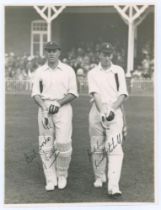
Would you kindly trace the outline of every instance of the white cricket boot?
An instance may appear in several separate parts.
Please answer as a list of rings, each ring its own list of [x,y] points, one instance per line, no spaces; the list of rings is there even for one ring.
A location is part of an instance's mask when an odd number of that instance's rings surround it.
[[[53,182],[49,181],[46,185],[45,187],[46,191],[53,191],[55,188],[55,184]]]
[[[101,178],[97,178],[94,183],[94,187],[97,188],[101,188],[103,184],[102,181],[102,179]]]
[[[59,178],[58,176],[58,189],[64,189],[67,185],[67,180],[64,176],[60,176]]]

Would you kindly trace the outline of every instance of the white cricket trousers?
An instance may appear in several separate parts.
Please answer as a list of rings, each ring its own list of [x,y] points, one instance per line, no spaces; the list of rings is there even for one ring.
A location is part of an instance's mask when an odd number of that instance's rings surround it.
[[[42,112],[40,108],[39,109],[38,114],[39,136],[39,151],[41,158],[43,166],[46,182],[53,182],[57,185],[57,178],[61,176],[68,177],[68,170],[70,165],[72,152],[72,116],[73,116],[71,104],[66,104],[59,109],[58,113],[54,114],[48,114],[49,121],[50,125],[50,129],[45,129],[42,123]],[[52,101],[46,100],[45,103],[48,108],[52,103]]]
[[[114,120],[109,125],[108,129],[103,128],[101,121],[100,115],[95,105],[95,103],[93,103],[89,115],[89,132],[90,136],[91,154],[93,167],[95,178],[95,179],[100,178],[102,179],[103,176],[106,175],[108,179],[108,189],[110,192],[111,188],[117,188],[119,191],[119,184],[121,173],[123,159],[122,140],[123,118],[121,110],[116,111]]]

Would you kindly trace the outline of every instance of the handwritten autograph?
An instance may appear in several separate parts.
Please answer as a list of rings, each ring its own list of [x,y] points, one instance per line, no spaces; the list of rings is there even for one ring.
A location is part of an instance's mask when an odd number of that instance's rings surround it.
[[[43,147],[44,146],[50,141],[50,137],[46,137],[48,138],[44,137],[45,140],[43,141],[39,147],[39,149],[40,151]]]
[[[43,153],[45,157],[46,161],[48,161],[52,160],[51,165],[50,163],[49,167],[47,167],[44,161],[42,161],[43,164],[45,168],[49,168],[53,165],[58,157],[60,152],[55,148],[53,148],[50,155],[49,155],[42,149],[47,143],[48,142],[50,141],[50,137],[46,138],[45,139],[39,147],[39,152]],[[32,150],[32,151],[28,153],[24,153],[24,157],[26,162],[29,164],[33,162],[39,154],[39,153],[35,151],[35,149]]]
[[[32,161],[36,158],[38,153],[34,150],[36,149],[34,149],[29,153],[24,153],[24,155],[25,159],[28,164],[34,162]]]
[[[45,153],[46,152],[42,150],[41,152],[44,153],[46,161],[51,161],[52,159],[51,165],[50,163],[49,167],[47,167],[45,162],[43,160],[42,162],[44,166],[46,169],[49,168],[54,164],[58,157],[60,153],[56,148],[52,148],[54,149],[52,150],[50,155],[49,156]]]
[[[91,159],[94,154],[98,152],[98,150],[102,150],[102,154],[101,152],[102,156],[101,155],[100,160],[94,161],[95,167],[98,168],[103,161],[107,156],[107,154],[111,153],[119,144],[122,144],[121,134],[117,134],[115,138],[113,137],[112,136],[111,141],[105,143],[105,147],[104,144],[104,142],[100,144],[97,141],[97,146],[92,150],[94,151],[89,151],[88,149],[88,155],[90,162],[91,160]]]

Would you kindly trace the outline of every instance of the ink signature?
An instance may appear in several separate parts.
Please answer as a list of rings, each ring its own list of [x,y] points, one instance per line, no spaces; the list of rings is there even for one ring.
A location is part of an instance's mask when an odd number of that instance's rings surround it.
[[[39,153],[36,152],[34,148],[31,152],[25,153],[24,154],[25,161],[29,164],[33,162],[39,154]],[[58,150],[54,148],[50,155],[51,156],[47,156],[45,152],[43,150],[43,152],[45,155],[46,160],[49,161],[53,158],[53,159],[49,167],[50,168],[55,162],[58,157],[60,152],[58,151],[56,151]],[[44,161],[42,161],[45,168],[47,168],[47,167]]]
[[[53,165],[58,157],[60,152],[55,148],[52,149],[54,150],[52,150],[50,155],[49,155],[42,149],[47,143],[47,142],[51,141],[50,140],[49,136],[48,138],[45,138],[45,139],[39,147],[39,153],[35,151],[35,150],[34,148],[31,152],[25,153],[24,152],[24,156],[25,160],[28,164],[33,162],[40,153],[43,153],[45,157],[46,161],[51,161],[49,160],[53,159],[50,165],[48,166],[50,167],[47,167],[44,161],[42,161],[43,164],[45,168],[49,168]]]
[[[50,137],[46,137],[48,138],[44,137],[44,139],[45,139],[39,147],[39,150],[41,150],[43,146],[44,146],[50,141]]]
[[[52,148],[54,149],[52,150],[50,155],[49,156],[45,153],[46,152],[42,150],[41,152],[44,153],[46,161],[48,161],[52,160],[51,165],[50,163],[49,167],[47,167],[45,162],[42,160],[42,162],[44,166],[46,169],[49,168],[54,164],[58,157],[60,153],[56,148]]]
[[[34,162],[32,161],[36,158],[38,153],[34,150],[36,149],[34,149],[29,153],[24,153],[24,155],[25,159],[28,164]]]
[[[112,136],[111,141],[107,142],[102,142],[104,143],[99,144],[99,142],[97,142],[96,146],[93,150],[93,151],[88,150],[87,153],[88,151],[88,155],[90,162],[92,157],[92,156],[99,151],[102,150],[101,154],[103,155],[99,158],[101,159],[96,161],[95,159],[94,164],[96,168],[98,168],[102,162],[107,156],[109,153],[113,152],[116,147],[120,144],[122,144],[122,141],[121,136],[119,133],[115,138],[113,137]]]

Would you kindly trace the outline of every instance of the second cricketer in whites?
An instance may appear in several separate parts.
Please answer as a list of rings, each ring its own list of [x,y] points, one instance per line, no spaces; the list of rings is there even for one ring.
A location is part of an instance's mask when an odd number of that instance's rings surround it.
[[[97,66],[88,73],[88,80],[89,92],[93,99],[92,106],[89,115],[89,129],[92,161],[95,178],[94,187],[102,187],[104,181],[106,183],[106,176],[108,181],[107,190],[109,195],[115,198],[122,194],[119,187],[123,158],[122,142],[123,136],[122,137],[123,125],[123,114],[121,108],[122,105],[128,95],[127,90],[125,77],[124,70],[119,66],[113,64],[111,60],[113,56],[113,46],[109,43],[103,43],[101,47],[99,56],[100,62]]]
[[[74,70],[66,64],[62,63],[59,59],[61,52],[60,46],[56,42],[52,41],[46,44],[45,49],[47,58],[47,62],[44,66],[39,67],[35,74],[33,83],[32,96],[37,104],[39,108],[38,113],[39,137],[39,152],[41,157],[46,183],[45,189],[48,191],[54,190],[56,185],[59,189],[63,189],[67,186],[68,171],[71,159],[72,151],[72,138],[71,140],[72,132],[72,108],[70,102],[78,96],[76,78]]]

